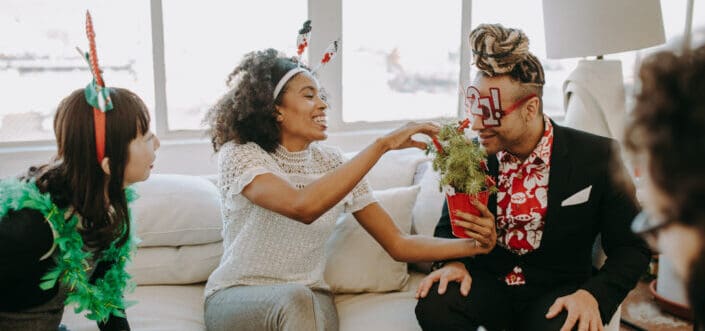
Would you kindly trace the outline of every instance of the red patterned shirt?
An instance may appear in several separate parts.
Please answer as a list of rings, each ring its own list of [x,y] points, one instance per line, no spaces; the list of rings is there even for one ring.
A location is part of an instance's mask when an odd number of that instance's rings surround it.
[[[518,255],[523,255],[540,247],[548,201],[547,193],[548,189],[551,153],[553,142],[553,128],[548,117],[544,116],[545,129],[542,138],[527,159],[522,162],[515,156],[506,151],[498,151],[499,168],[497,202],[497,227],[498,231],[497,244],[506,249]],[[518,265],[505,278],[505,282],[509,285],[523,285],[525,281],[522,269]]]

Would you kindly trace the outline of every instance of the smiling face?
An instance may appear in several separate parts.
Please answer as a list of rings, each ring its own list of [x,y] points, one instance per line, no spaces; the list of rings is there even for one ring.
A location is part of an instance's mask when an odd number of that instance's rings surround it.
[[[536,98],[517,106],[516,110],[507,115],[501,117],[501,125],[494,127],[485,127],[482,122],[482,116],[472,115],[472,130],[476,131],[480,142],[490,155],[495,154],[500,151],[505,150],[512,152],[526,144],[525,139],[529,132],[529,122],[534,117],[540,115],[537,109],[529,110],[528,107],[532,107],[536,108],[537,102]],[[524,96],[522,92],[521,84],[517,83],[507,76],[490,77],[485,75],[477,75],[472,85],[478,90],[481,97],[485,97],[490,96],[490,88],[497,88],[500,92],[500,99],[502,108],[508,107]]]
[[[282,103],[276,109],[280,116],[276,116],[281,128],[280,137],[280,143],[290,151],[298,151],[304,149],[312,142],[326,139],[327,119],[326,115],[327,103],[323,100],[318,82],[309,72],[301,72],[293,77],[288,83],[282,98]]]

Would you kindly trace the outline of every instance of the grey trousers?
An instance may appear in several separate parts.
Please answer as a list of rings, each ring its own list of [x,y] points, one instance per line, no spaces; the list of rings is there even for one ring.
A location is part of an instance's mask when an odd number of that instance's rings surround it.
[[[223,289],[209,296],[205,303],[205,322],[207,331],[228,331],[232,330],[253,331],[338,331],[338,319],[332,293],[324,291],[313,290],[303,285],[293,284],[263,286],[239,286]]]

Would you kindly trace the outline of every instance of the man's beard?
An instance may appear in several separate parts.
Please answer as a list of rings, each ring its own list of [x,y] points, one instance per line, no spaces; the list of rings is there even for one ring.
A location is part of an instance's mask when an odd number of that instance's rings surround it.
[[[525,123],[521,122],[524,124],[519,128],[514,129],[515,132],[519,130],[522,132],[514,137],[506,137],[506,135],[497,135],[498,141],[500,145],[500,151],[502,150],[507,151],[511,153],[515,153],[518,146],[520,146],[528,139],[529,135],[529,126]]]

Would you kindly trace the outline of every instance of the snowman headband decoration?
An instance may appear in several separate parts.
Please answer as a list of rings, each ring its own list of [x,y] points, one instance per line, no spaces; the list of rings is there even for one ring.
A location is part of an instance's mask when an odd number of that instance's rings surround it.
[[[84,53],[77,47],[78,52],[86,61],[93,78],[89,84],[85,87],[84,92],[85,98],[88,104],[92,106],[97,160],[100,164],[105,156],[106,126],[106,112],[113,109],[113,104],[110,97],[110,88],[106,87],[102,77],[102,71],[99,67],[95,39],[95,34],[91,17],[90,12],[86,11],[86,21],[85,25],[86,33],[89,43],[89,51]]]
[[[301,72],[310,72],[310,74],[316,76],[318,72],[336,56],[338,52],[340,44],[340,40],[335,40],[329,44],[321,59],[311,71],[301,66],[302,60],[302,55],[309,45],[311,29],[311,21],[307,20],[299,31],[297,38],[297,55],[298,61],[296,67],[291,69],[285,73],[275,86],[273,93],[273,98],[276,99],[286,84],[292,77]]]

